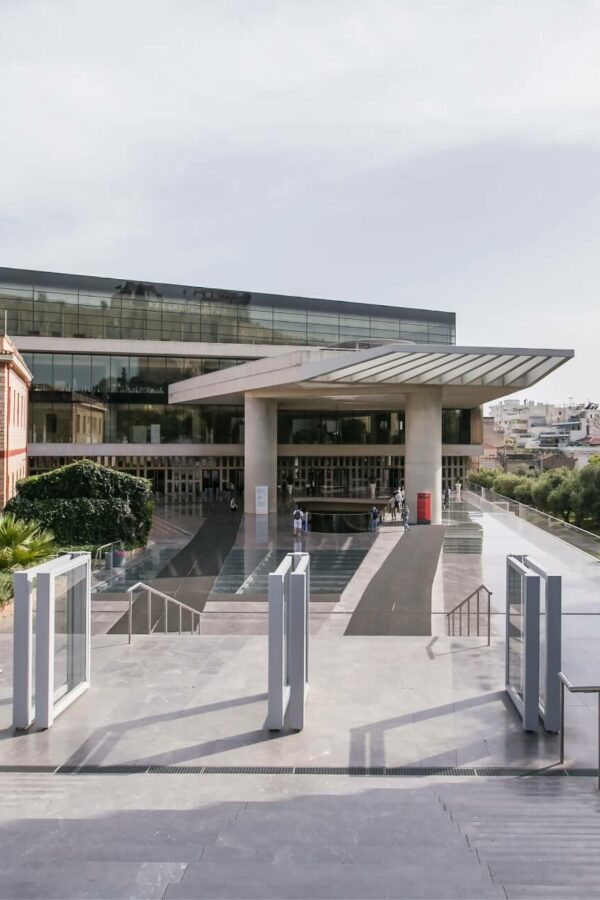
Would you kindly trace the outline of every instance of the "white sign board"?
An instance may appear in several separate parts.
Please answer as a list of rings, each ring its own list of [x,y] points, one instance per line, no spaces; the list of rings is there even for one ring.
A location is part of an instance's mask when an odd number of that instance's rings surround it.
[[[264,485],[259,485],[255,487],[255,513],[259,515],[268,515],[268,486]]]

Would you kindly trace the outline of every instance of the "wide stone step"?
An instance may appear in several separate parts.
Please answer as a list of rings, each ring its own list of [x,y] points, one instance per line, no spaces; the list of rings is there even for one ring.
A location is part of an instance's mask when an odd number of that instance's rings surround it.
[[[518,898],[540,898],[540,900],[549,900],[553,898],[575,900],[587,900],[593,898],[600,898],[600,885],[576,885],[566,882],[556,882],[552,884],[542,884],[528,885],[508,883],[503,884],[508,900],[518,900]]]
[[[490,862],[489,867],[493,878],[496,883],[502,883],[506,881],[523,884],[551,884],[559,880],[564,883],[579,885],[599,885],[600,865],[589,864],[584,867],[579,864],[569,866],[568,862],[552,864],[546,861],[538,863],[534,861],[523,861],[507,859],[503,865],[495,862]]]
[[[486,870],[474,862],[464,863],[458,858],[452,872],[452,880],[446,877],[447,873],[432,860],[429,868],[420,862],[397,864],[391,859],[386,866],[358,864],[263,864],[246,861],[228,864],[205,862],[189,865],[181,883],[168,885],[164,900],[202,900],[206,898],[229,898],[294,900],[341,898],[368,900],[387,897],[435,897],[439,900],[505,898],[504,890],[492,883]]]

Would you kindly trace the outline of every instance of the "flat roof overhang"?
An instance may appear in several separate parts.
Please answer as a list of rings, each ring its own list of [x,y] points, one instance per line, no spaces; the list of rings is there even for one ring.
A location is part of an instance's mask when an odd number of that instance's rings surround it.
[[[389,408],[390,403],[401,403],[407,393],[434,387],[441,388],[443,405],[447,407],[472,407],[524,389],[528,389],[574,356],[573,350],[451,346],[431,344],[393,343],[356,351],[301,349],[262,359],[172,384],[169,389],[169,403],[242,404],[246,392],[258,397],[278,399],[283,408],[321,408],[328,406],[354,408]]]

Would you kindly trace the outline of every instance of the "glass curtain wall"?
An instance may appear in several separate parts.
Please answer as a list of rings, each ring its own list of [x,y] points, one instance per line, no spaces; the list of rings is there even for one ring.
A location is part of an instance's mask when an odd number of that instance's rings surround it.
[[[281,410],[278,416],[278,444],[404,444],[404,411],[370,413],[350,411],[318,411],[310,412]]]
[[[46,276],[42,273],[22,273],[23,278],[37,279],[37,283],[19,283],[3,277],[0,269],[0,313],[6,312],[8,332],[14,335],[83,338],[189,341],[223,343],[314,345],[324,346],[366,340],[399,340],[451,344],[455,341],[454,314],[389,308],[366,310],[364,304],[338,304],[346,309],[331,311],[332,301],[211,289],[70,276]]]
[[[23,355],[33,374],[29,422],[29,440],[33,443],[243,443],[243,408],[237,407],[168,406],[168,384],[246,361],[226,358],[192,358],[30,353]]]

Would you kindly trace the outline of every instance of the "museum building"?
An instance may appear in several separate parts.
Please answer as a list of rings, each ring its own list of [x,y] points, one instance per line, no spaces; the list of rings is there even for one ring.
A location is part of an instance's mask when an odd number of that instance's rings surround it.
[[[30,473],[42,472],[78,458],[88,458],[152,480],[155,492],[169,499],[196,499],[231,487],[245,494],[245,511],[253,512],[256,485],[268,486],[270,511],[276,508],[277,496],[290,485],[302,492],[307,484],[319,495],[354,496],[375,484],[379,496],[405,480],[409,494],[428,490],[434,494],[434,518],[438,518],[442,487],[465,477],[471,460],[482,453],[481,404],[530,386],[574,355],[568,350],[456,347],[454,313],[391,306],[5,268],[0,268],[0,310],[4,310],[4,327],[32,375],[27,432],[27,456]]]

